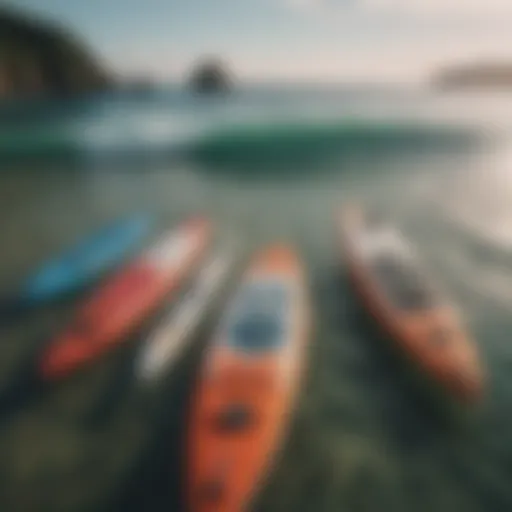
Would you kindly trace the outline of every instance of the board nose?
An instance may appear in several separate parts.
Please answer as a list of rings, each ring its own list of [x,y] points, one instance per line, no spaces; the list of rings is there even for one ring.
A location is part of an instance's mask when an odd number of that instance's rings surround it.
[[[253,268],[256,273],[262,272],[293,273],[298,270],[299,265],[297,257],[294,251],[291,247],[284,244],[277,244],[267,248],[256,257]]]

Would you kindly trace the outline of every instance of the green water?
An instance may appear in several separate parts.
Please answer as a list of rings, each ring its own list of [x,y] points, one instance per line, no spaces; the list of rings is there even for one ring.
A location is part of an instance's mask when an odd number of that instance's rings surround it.
[[[190,213],[200,211],[212,216],[221,232],[238,238],[241,249],[239,265],[233,272],[233,282],[250,252],[270,241],[287,241],[297,247],[308,269],[315,322],[309,350],[308,369],[287,440],[254,503],[254,510],[267,512],[396,511],[509,511],[512,506],[512,416],[509,411],[512,358],[509,336],[512,326],[512,256],[506,236],[512,213],[507,207],[512,191],[508,177],[508,150],[475,151],[474,147],[448,154],[437,146],[422,152],[405,141],[403,150],[374,154],[375,146],[359,142],[361,148],[349,155],[332,151],[297,159],[240,159],[239,145],[234,159],[225,159],[225,147],[214,146],[224,157],[142,161],[128,170],[110,161],[6,164],[0,174],[0,282],[5,290],[12,289],[38,263],[70,245],[79,235],[132,211],[148,210],[159,214],[161,229],[171,226]],[[154,389],[142,389],[132,377],[131,366],[138,344],[151,327],[151,321],[117,350],[70,379],[48,387],[29,390],[24,376],[39,348],[64,325],[82,296],[46,307],[1,328],[0,361],[0,394],[20,398],[3,416],[0,426],[0,511],[182,510],[187,414],[191,390],[206,345],[225,302],[219,300],[184,357],[167,379]],[[426,265],[460,307],[481,354],[488,375],[486,399],[479,409],[463,417],[442,400],[398,358],[361,310],[344,277],[335,232],[335,213],[345,202],[355,199],[379,206],[399,224],[421,252]],[[305,144],[290,136],[287,145]]]

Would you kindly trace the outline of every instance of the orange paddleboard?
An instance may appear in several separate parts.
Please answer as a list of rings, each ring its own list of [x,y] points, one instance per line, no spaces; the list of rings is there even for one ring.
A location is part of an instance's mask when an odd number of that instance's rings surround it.
[[[283,438],[298,390],[309,331],[309,306],[307,302],[304,271],[296,255],[287,247],[276,246],[269,248],[255,258],[247,271],[207,354],[192,409],[188,456],[188,499],[191,512],[239,512],[244,511],[261,483]]]
[[[65,376],[90,362],[120,343],[134,329],[151,314],[165,297],[177,290],[182,281],[186,278],[205,251],[211,235],[212,227],[206,219],[196,218],[184,223],[176,230],[165,235],[152,247],[110,279],[95,293],[89,299],[79,311],[71,325],[55,340],[47,348],[40,364],[40,372],[43,378],[50,380]]]
[[[413,361],[452,395],[466,402],[474,401],[481,395],[483,384],[482,371],[474,344],[465,333],[454,307],[448,302],[432,280],[426,277],[420,267],[417,256],[398,230],[391,224],[379,218],[371,217],[358,208],[347,208],[340,217],[340,235],[350,276],[366,308],[375,319]]]

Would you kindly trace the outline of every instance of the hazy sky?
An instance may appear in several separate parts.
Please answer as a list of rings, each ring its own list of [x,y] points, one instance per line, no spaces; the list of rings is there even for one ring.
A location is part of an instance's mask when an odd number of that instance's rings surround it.
[[[68,24],[90,43],[112,67],[123,72],[148,72],[159,78],[181,78],[194,59],[205,54],[220,54],[230,63],[234,71],[243,79],[276,80],[298,79],[315,81],[352,80],[420,80],[440,64],[485,59],[512,60],[512,0],[12,0],[13,5],[42,13],[53,19]]]

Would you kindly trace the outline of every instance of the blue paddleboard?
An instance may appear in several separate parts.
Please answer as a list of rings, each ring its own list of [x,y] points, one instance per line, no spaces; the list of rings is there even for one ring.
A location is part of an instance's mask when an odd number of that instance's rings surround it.
[[[149,214],[138,214],[108,226],[83,240],[62,255],[40,267],[22,286],[17,296],[11,302],[21,308],[33,306],[48,301],[55,300],[67,294],[76,292],[112,268],[134,250],[143,237],[149,233],[154,219]]]

